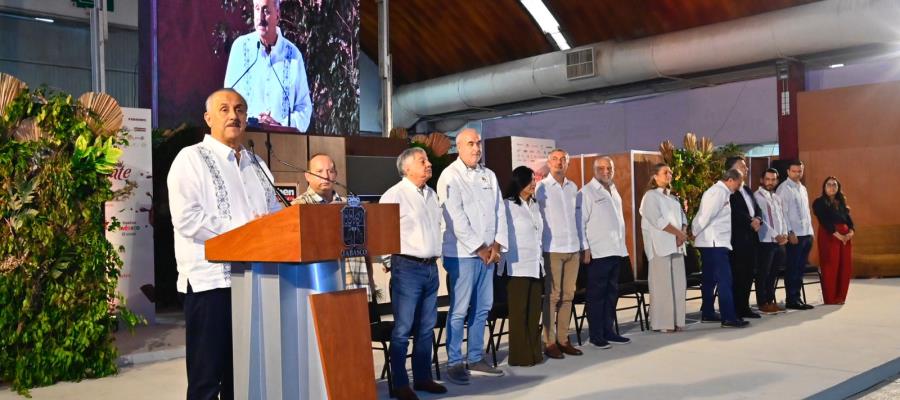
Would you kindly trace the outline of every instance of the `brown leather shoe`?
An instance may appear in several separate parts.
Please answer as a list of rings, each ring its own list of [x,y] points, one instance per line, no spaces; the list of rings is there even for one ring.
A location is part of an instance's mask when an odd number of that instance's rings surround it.
[[[764,314],[769,314],[767,315],[775,314],[779,312],[777,305],[776,307],[773,303],[770,303],[759,306],[759,311],[763,313]]]
[[[413,386],[415,391],[423,391],[434,394],[442,394],[447,392],[446,387],[432,380],[424,382],[415,382]]]
[[[580,350],[574,347],[568,342],[566,343],[559,344],[559,348],[563,353],[568,355],[579,356],[583,354],[584,353]]]
[[[564,356],[560,349],[558,345],[554,343],[546,346],[544,352],[549,358],[558,359],[563,359]]]
[[[393,393],[395,398],[399,400],[417,400],[419,399],[415,392],[408,386],[405,386],[401,388],[394,389]]]

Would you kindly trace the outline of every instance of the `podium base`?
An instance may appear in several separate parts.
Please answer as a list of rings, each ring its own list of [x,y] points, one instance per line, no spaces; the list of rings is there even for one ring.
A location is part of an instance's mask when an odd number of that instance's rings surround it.
[[[314,324],[309,303],[309,295],[313,294],[344,290],[344,281],[340,264],[336,261],[310,263],[232,263],[233,355],[235,399],[326,399],[327,395]]]

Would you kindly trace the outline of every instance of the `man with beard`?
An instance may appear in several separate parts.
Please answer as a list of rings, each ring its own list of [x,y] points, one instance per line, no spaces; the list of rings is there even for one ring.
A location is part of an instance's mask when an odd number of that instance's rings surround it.
[[[755,279],[757,303],[760,311],[767,314],[772,314],[785,311],[777,305],[775,297],[775,283],[777,276],[777,266],[783,265],[785,257],[785,245],[788,241],[788,232],[783,212],[783,205],[780,197],[775,192],[778,182],[778,171],[772,168],[765,170],[760,180],[760,186],[754,196],[762,212],[761,216],[763,222],[758,233],[760,244],[759,260],[757,273]]]

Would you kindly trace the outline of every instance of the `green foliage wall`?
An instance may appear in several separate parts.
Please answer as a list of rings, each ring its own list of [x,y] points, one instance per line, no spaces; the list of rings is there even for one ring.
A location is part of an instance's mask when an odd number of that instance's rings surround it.
[[[138,317],[124,309],[115,295],[121,261],[115,248],[105,238],[104,203],[119,194],[112,192],[108,177],[122,152],[115,147],[126,143],[122,131],[107,135],[93,131],[96,117],[66,94],[23,90],[0,114],[0,379],[25,395],[30,388],[60,381],[99,377],[115,373],[117,353],[111,330],[116,323],[116,316],[130,326],[138,322]]]

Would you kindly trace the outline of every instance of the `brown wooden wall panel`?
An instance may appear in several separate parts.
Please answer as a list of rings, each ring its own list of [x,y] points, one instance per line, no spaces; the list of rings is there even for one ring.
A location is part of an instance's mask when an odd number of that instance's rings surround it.
[[[769,168],[770,162],[770,157],[753,157],[747,159],[749,170],[748,174],[750,175],[746,181],[753,191],[755,192],[760,185],[760,179],[764,171]]]
[[[497,178],[501,190],[505,190],[511,179],[512,163],[511,140],[510,136],[494,138],[484,140],[484,160],[485,166],[493,171]]]
[[[376,136],[345,136],[345,154],[349,156],[366,156],[395,157],[399,156],[405,149],[409,147],[409,143],[406,139],[392,138],[388,138]]]
[[[857,235],[854,239],[854,264],[856,276],[900,276],[900,211],[896,203],[900,195],[900,179],[893,171],[896,159],[900,151],[900,113],[896,113],[896,105],[900,103],[900,81],[802,93],[798,96],[800,158],[806,165],[805,181],[812,201],[821,195],[823,180],[832,174],[841,181],[856,227]],[[810,258],[815,261],[816,248]]]
[[[371,352],[371,338],[369,325],[366,289],[356,289],[311,295],[310,303],[323,370],[324,379],[329,399],[377,399],[376,385],[373,374],[374,364]]]

